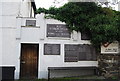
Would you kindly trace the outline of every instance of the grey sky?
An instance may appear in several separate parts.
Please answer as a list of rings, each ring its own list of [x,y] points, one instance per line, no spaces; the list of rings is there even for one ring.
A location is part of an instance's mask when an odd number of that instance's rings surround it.
[[[36,6],[37,8],[42,7],[47,8],[47,9],[52,6],[54,5],[54,2],[55,1],[55,5],[56,3],[57,7],[62,5],[68,2],[68,0],[40,0],[35,0]],[[58,3],[59,2],[61,3]]]

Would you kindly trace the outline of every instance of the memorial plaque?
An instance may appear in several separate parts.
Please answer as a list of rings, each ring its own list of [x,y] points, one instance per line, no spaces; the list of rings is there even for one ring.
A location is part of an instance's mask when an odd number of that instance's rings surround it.
[[[85,44],[74,45],[70,44],[66,44],[65,47],[65,62],[71,62],[84,61],[92,61],[97,59],[96,54],[95,48],[91,45]]]
[[[67,27],[67,25],[59,24],[47,24],[47,37],[63,37],[70,38],[71,36],[70,32]]]
[[[54,44],[52,47],[52,54],[55,55],[60,55],[60,44]]]
[[[74,45],[66,44],[65,47],[65,62],[77,62],[78,60],[78,50],[77,52],[78,48],[78,45]]]
[[[60,44],[44,44],[44,55],[60,55]]]
[[[86,60],[91,60],[91,53],[90,46],[88,45],[83,45],[83,46],[85,50],[84,51],[86,54]]]
[[[84,60],[86,60],[86,53],[84,52],[79,52],[79,61]]]
[[[93,58],[91,52],[87,52],[86,54],[88,54],[86,56],[86,60],[91,61]]]
[[[52,53],[52,49],[50,44],[45,44],[44,47],[44,54],[47,55],[51,55]]]
[[[65,57],[65,62],[78,62],[78,58],[76,57]]]
[[[26,20],[26,26],[36,26],[36,20]]]
[[[96,59],[96,55],[95,48],[91,45],[86,44],[84,45],[83,46],[84,50],[83,48],[84,51],[82,51],[86,53],[86,59],[84,60],[89,61],[97,60]]]
[[[92,60],[97,60],[97,55],[96,51],[94,47],[91,48],[92,54]]]
[[[86,59],[87,55],[87,50],[89,49],[85,47],[87,46],[85,45],[80,44],[79,47],[78,51],[79,53],[79,61],[87,60]]]

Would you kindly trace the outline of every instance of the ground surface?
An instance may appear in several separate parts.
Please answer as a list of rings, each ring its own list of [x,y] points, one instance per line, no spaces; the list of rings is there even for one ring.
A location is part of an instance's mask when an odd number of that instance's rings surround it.
[[[83,76],[81,77],[75,77],[61,78],[57,78],[53,79],[53,78],[49,80],[52,81],[120,81],[116,79],[108,79],[110,80],[103,78],[105,77],[99,76]],[[46,79],[35,79],[33,80],[14,80],[17,81],[49,81]]]

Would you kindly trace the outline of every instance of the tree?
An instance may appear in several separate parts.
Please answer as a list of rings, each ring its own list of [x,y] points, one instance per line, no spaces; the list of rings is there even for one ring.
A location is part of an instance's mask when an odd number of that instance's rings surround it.
[[[61,21],[66,23],[71,31],[75,30],[76,31],[85,32],[89,32],[89,36],[92,38],[90,40],[93,45],[97,47],[101,47],[100,46],[102,42],[103,44],[107,42],[112,43],[110,42],[116,41],[120,41],[120,23],[119,25],[120,19],[120,12],[112,10],[108,8],[102,8],[102,7],[97,5],[96,3],[92,2],[70,2],[59,8],[52,7],[47,10],[43,8],[39,8],[37,11],[37,13],[42,13],[49,14],[45,17],[48,18],[53,18]]]

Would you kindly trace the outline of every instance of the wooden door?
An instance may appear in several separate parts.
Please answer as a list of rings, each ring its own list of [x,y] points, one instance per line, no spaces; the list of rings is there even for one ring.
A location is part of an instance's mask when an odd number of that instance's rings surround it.
[[[38,52],[39,46],[36,44],[21,44],[21,52],[20,67],[20,78],[25,79],[32,79],[37,78],[38,74]]]

